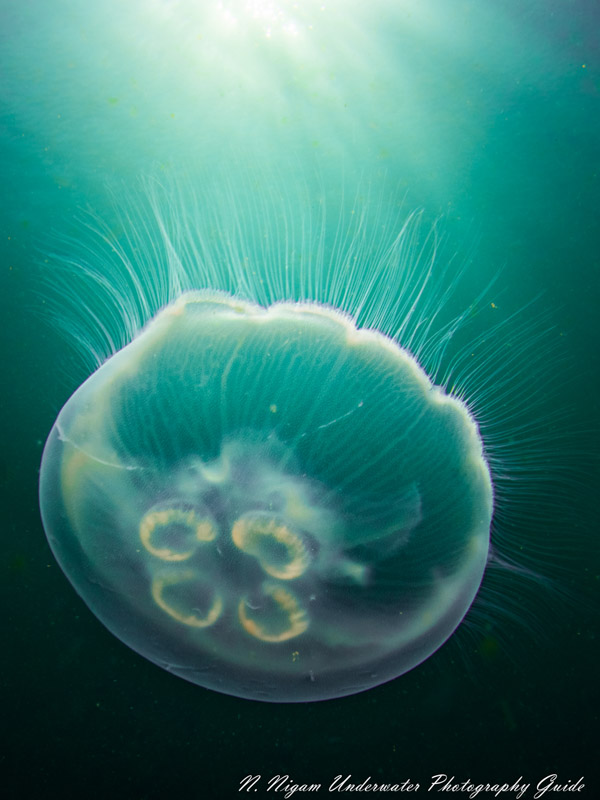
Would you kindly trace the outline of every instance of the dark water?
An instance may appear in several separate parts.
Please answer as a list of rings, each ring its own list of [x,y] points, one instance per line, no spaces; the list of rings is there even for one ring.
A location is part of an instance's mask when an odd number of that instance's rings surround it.
[[[320,797],[339,773],[380,783],[418,782],[423,796],[435,774],[493,784],[521,780],[532,784],[555,772],[561,784],[584,777],[586,797],[598,792],[597,585],[599,576],[596,503],[598,428],[598,170],[600,162],[597,10],[594,2],[406,2],[349,3],[293,9],[291,4],[155,2],[1,2],[1,168],[3,371],[3,568],[2,731],[0,790],[5,797],[235,797],[244,775],[262,775],[255,797],[285,794],[265,789],[270,776],[289,774],[291,783],[321,783]],[[502,570],[488,589],[488,601],[431,660],[398,680],[358,696],[312,705],[264,705],[211,693],[174,678],[130,651],[101,626],[75,594],[51,556],[39,519],[36,482],[43,443],[62,404],[86,376],[77,352],[39,315],[47,290],[38,278],[49,236],[77,236],[85,245],[87,233],[74,219],[88,205],[100,216],[112,216],[107,186],[139,189],[139,176],[160,174],[202,187],[216,168],[231,187],[243,172],[269,166],[269,185],[317,182],[333,207],[366,185],[383,205],[403,197],[406,209],[423,207],[428,220],[438,219],[448,241],[443,251],[473,261],[466,293],[476,294],[500,269],[497,310],[507,318],[543,291],[531,313],[532,331],[541,310],[549,315],[528,386],[520,379],[515,404],[525,396],[532,415],[546,419],[534,448],[519,448],[519,433],[512,429],[514,491],[501,497],[507,553],[550,575],[551,584],[525,580]],[[536,453],[538,481],[523,485],[517,478],[531,474],[517,460],[521,453]],[[524,374],[528,370],[500,351],[495,357]]]

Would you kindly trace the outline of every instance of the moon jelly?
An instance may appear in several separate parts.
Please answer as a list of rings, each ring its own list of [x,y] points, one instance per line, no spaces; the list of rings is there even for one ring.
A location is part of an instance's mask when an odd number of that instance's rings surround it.
[[[277,702],[322,700],[356,693],[399,676],[429,657],[456,629],[478,591],[487,560],[492,509],[492,486],[477,427],[464,404],[433,384],[414,358],[389,335],[358,324],[347,311],[313,300],[260,303],[225,291],[201,287],[180,292],[125,346],[105,361],[66,402],[50,434],[43,455],[40,483],[41,514],[50,545],[64,572],[95,615],[123,642],[163,668],[201,686],[240,697]]]

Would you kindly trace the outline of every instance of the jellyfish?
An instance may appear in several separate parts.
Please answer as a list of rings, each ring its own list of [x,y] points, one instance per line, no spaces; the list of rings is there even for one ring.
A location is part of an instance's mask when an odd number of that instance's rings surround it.
[[[62,290],[85,308],[81,324],[93,328],[100,364],[64,404],[48,437],[40,468],[40,509],[49,544],[64,573],[96,617],[118,638],[153,663],[199,686],[243,698],[273,702],[319,701],[354,694],[394,679],[426,660],[451,636],[466,615],[480,587],[488,559],[494,492],[478,424],[464,401],[430,379],[415,353],[442,350],[457,322],[433,330],[440,296],[423,302],[423,289],[435,266],[435,254],[415,253],[419,220],[413,215],[384,245],[359,222],[344,241],[337,223],[329,252],[323,225],[299,253],[294,248],[290,217],[284,239],[271,235],[279,227],[278,204],[245,217],[246,229],[207,225],[198,233],[198,212],[182,223],[182,209],[167,222],[153,194],[145,224],[121,234],[99,230],[96,262],[77,261],[80,283],[64,280]],[[112,266],[102,259],[102,246],[111,251]],[[252,225],[268,224],[269,238]]]

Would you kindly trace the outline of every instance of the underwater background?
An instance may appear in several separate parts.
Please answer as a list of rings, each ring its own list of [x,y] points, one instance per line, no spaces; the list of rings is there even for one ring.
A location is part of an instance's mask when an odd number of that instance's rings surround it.
[[[264,797],[268,777],[288,774],[295,783],[329,783],[339,774],[381,783],[420,782],[422,795],[436,773],[486,783],[539,780],[555,772],[562,783],[584,777],[586,797],[598,793],[597,519],[599,238],[600,82],[597,3],[583,0],[394,0],[319,3],[151,1],[0,0],[0,28],[2,323],[2,615],[0,795],[19,798],[58,793],[63,797],[235,797],[245,775],[263,776],[254,797]],[[43,444],[58,412],[87,374],[78,352],[43,317],[48,278],[39,274],[49,240],[89,234],[79,220],[83,208],[113,220],[113,192],[140,191],[140,178],[158,175],[197,188],[209,211],[211,192],[222,178],[229,187],[262,173],[265,193],[316,183],[334,211],[366,187],[377,203],[422,209],[446,239],[440,257],[472,262],[461,290],[473,298],[500,272],[489,299],[506,318],[523,307],[520,319],[548,313],[546,341],[530,371],[535,381],[547,358],[548,375],[531,412],[548,416],[548,473],[560,478],[532,488],[509,542],[546,555],[539,565],[550,564],[552,584],[525,585],[507,571],[485,623],[465,624],[432,659],[393,682],[353,697],[302,706],[260,704],[207,691],[169,675],[133,652],[103,628],[71,588],[49,550],[39,517],[36,485]],[[553,493],[557,500],[550,523],[541,531],[535,509]],[[544,464],[544,437],[537,448]],[[557,440],[554,425],[566,426]]]

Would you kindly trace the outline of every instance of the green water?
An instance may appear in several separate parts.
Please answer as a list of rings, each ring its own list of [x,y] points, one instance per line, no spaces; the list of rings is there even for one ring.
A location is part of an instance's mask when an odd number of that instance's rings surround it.
[[[410,777],[426,791],[430,776],[441,772],[482,782],[536,781],[553,772],[564,782],[586,776],[586,796],[593,797],[597,726],[597,556],[595,503],[598,401],[598,74],[594,2],[443,2],[439,0],[335,4],[140,2],[0,2],[0,53],[2,311],[4,343],[2,487],[4,499],[2,605],[4,614],[1,787],[6,797],[238,797],[239,781],[248,774],[264,776],[253,796],[264,797],[268,776],[288,773],[296,783],[322,782],[321,797],[337,774],[394,784]],[[122,240],[128,233],[123,211],[115,212],[111,194],[134,204],[146,176],[195,189],[200,219],[242,185],[257,209],[265,196],[307,197],[296,219],[327,209],[326,238],[334,238],[338,209],[349,219],[357,196],[370,207],[370,224],[422,207],[426,226],[436,221],[442,241],[438,263],[471,264],[455,298],[458,313],[500,272],[482,303],[503,325],[500,350],[486,349],[478,409],[490,408],[498,473],[505,477],[498,500],[499,550],[529,570],[548,572],[548,584],[498,568],[488,585],[485,602],[437,655],[400,679],[352,698],[311,705],[267,706],[211,693],[175,678],[132,653],[101,626],[75,594],[51,556],[39,519],[36,483],[43,444],[61,406],[87,376],[90,361],[43,318],[43,306],[58,299],[40,265],[55,249],[64,254],[96,246],[81,214],[88,207]],[[534,349],[519,350],[521,325],[540,340]],[[488,318],[482,312],[473,324],[484,335]],[[494,400],[499,371],[503,387],[515,386]],[[523,400],[516,425],[510,425],[511,412]],[[541,291],[541,297],[512,320]]]

